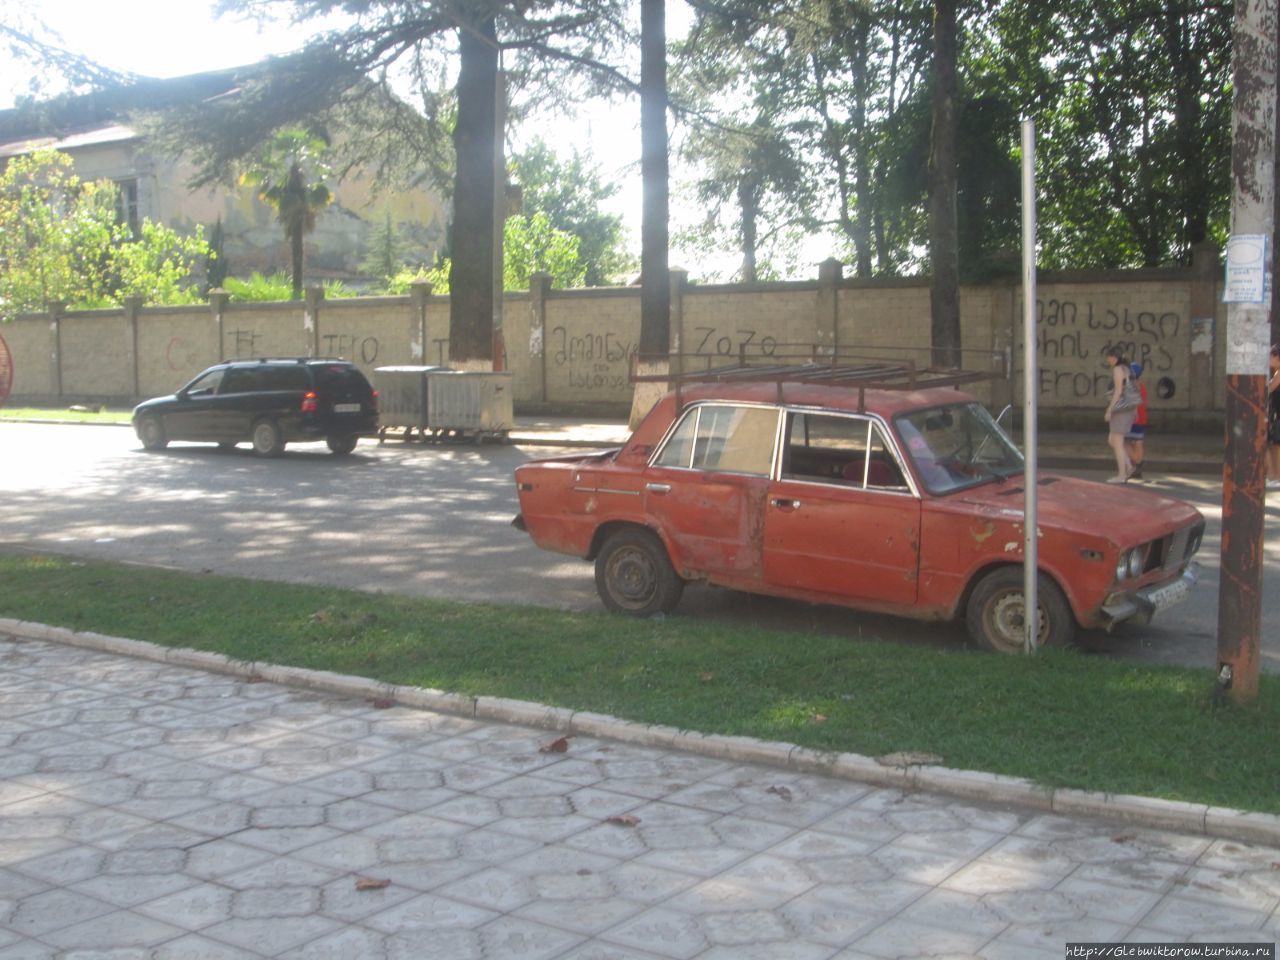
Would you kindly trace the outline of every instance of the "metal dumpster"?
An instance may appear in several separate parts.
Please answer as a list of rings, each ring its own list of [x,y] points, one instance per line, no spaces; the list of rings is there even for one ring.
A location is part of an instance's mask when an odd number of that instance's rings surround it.
[[[411,439],[416,429],[421,439],[473,439],[477,442],[487,439],[505,438],[513,424],[512,373],[456,371],[436,366],[390,366],[376,368],[374,383],[380,394],[381,437],[384,441],[388,429],[403,428],[405,441]]]

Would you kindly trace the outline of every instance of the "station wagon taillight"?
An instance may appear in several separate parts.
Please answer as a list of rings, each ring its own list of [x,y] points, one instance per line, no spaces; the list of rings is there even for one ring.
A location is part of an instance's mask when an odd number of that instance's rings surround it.
[[[309,391],[303,396],[301,408],[301,413],[313,413],[317,412],[318,406],[318,397],[315,391]]]

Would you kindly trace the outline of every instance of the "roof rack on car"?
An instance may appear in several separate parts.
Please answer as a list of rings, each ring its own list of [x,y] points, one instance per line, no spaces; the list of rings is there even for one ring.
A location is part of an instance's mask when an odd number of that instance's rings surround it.
[[[676,389],[680,407],[682,386],[693,383],[766,382],[776,383],[779,403],[783,400],[784,384],[815,384],[859,388],[861,407],[866,389],[905,390],[959,386],[980,381],[1008,378],[1007,356],[1001,351],[960,351],[962,363],[969,354],[971,368],[921,365],[911,354],[929,355],[929,348],[876,347],[876,352],[903,351],[904,356],[875,355],[837,351],[811,344],[780,344],[742,345],[737,356],[671,353],[668,357],[631,356],[630,382],[668,382]],[[670,363],[670,373],[639,373],[639,363],[665,359]]]

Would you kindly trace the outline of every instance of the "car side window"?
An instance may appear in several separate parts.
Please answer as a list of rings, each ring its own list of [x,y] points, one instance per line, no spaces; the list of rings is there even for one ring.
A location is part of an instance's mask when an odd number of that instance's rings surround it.
[[[260,389],[268,391],[301,391],[309,390],[310,386],[306,371],[300,366],[268,366],[263,369]]]
[[[239,367],[228,369],[219,392],[223,394],[229,394],[251,392],[256,389],[256,379],[255,372],[252,368]]]
[[[782,477],[789,479],[829,483],[871,489],[906,489],[906,481],[878,425],[868,418],[791,412],[788,418]]]
[[[705,404],[688,411],[655,460],[655,465],[766,476],[771,472],[778,417],[776,408]]]
[[[197,396],[206,396],[216,393],[224,377],[225,372],[222,368],[208,372],[194,380],[183,392],[188,397]]]

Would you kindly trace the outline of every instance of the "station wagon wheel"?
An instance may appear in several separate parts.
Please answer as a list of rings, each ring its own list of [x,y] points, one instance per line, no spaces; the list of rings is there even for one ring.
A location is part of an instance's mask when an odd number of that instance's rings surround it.
[[[145,450],[154,451],[163,449],[167,446],[168,440],[163,424],[157,417],[148,416],[140,420],[137,425],[136,432]]]
[[[668,612],[676,606],[682,593],[684,582],[675,571],[660,539],[650,531],[634,527],[620,530],[609,536],[596,558],[595,579],[598,593],[606,607],[613,611],[639,617]]]
[[[326,442],[329,448],[334,454],[341,455],[347,455],[353,452],[357,445],[358,439],[358,435],[353,435],[335,436],[326,437]]]
[[[1023,571],[1018,567],[1002,567],[986,575],[973,590],[966,609],[966,624],[970,637],[978,644],[1001,653],[1020,653],[1023,649],[1025,618]],[[1060,588],[1047,576],[1039,574],[1037,589],[1040,618],[1037,645],[1067,646],[1074,640],[1076,625],[1073,614]]]
[[[260,420],[253,427],[251,437],[255,453],[264,456],[273,457],[281,454],[285,445],[280,430],[276,423],[270,420]]]

